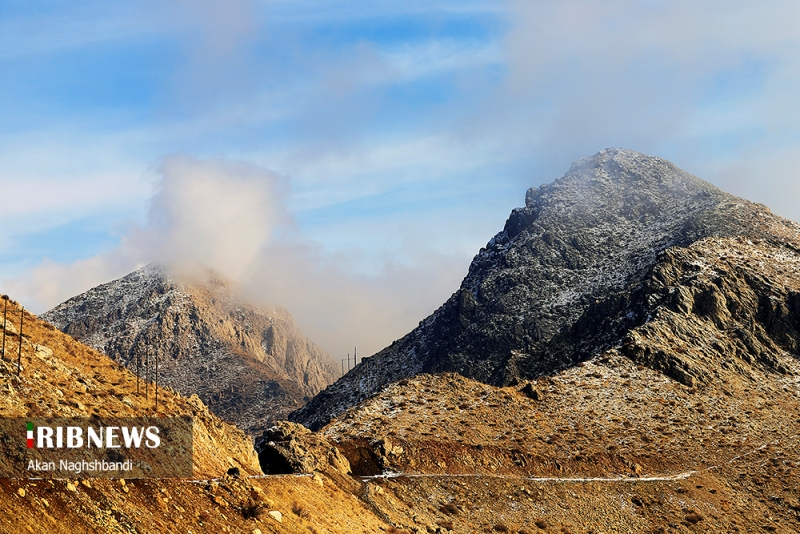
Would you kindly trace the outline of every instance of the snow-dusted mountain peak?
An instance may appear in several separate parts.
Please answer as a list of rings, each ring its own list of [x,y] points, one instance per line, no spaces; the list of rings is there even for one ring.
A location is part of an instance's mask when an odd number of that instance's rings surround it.
[[[292,416],[297,420],[314,428],[391,382],[423,372],[451,371],[491,384],[502,385],[557,372],[592,357],[605,348],[621,343],[627,332],[646,322],[662,290],[646,285],[669,249],[683,249],[706,238],[743,236],[780,243],[798,239],[798,226],[773,215],[763,206],[729,195],[665,160],[622,149],[608,149],[574,163],[562,178],[526,191],[525,206],[512,211],[503,229],[477,253],[458,291],[414,330],[357,367]],[[692,375],[667,369],[675,377]]]
[[[160,381],[185,394],[196,393],[215,413],[249,431],[256,432],[269,422],[286,415],[331,382],[338,375],[328,356],[307,339],[297,327],[288,311],[276,305],[256,307],[241,300],[233,293],[231,284],[212,271],[197,271],[189,277],[173,275],[160,266],[150,264],[119,279],[99,286],[70,299],[42,315],[44,319],[76,338],[132,368],[148,357],[153,366],[158,354]]]

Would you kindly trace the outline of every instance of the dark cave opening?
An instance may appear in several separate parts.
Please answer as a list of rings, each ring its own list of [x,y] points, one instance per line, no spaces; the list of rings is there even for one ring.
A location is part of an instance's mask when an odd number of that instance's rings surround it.
[[[264,474],[292,474],[296,472],[288,460],[282,455],[280,451],[268,444],[258,453],[258,458],[261,469]]]

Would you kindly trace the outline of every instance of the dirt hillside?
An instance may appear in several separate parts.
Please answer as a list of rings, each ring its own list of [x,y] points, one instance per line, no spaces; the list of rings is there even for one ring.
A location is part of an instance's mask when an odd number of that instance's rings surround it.
[[[169,388],[159,388],[158,412],[155,408],[154,385],[150,385],[147,400],[142,384],[137,396],[135,375],[119,364],[57,330],[26,312],[23,320],[22,372],[17,376],[20,306],[9,300],[6,334],[6,357],[0,361],[0,417],[53,416],[157,416],[185,414],[194,416],[194,475],[192,479],[132,480],[90,479],[44,480],[0,479],[0,532],[97,533],[131,533],[220,532],[305,533],[375,533],[389,526],[358,498],[359,483],[335,473],[263,478],[250,437],[211,413],[197,397],[182,397]],[[225,474],[232,466],[239,469],[239,479]]]

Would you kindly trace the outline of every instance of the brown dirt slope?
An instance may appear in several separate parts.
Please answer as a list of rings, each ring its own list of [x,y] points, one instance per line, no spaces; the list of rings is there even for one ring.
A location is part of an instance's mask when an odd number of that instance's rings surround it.
[[[369,505],[355,497],[361,491],[358,483],[334,474],[262,478],[250,437],[212,414],[197,397],[184,398],[169,388],[160,388],[158,411],[156,415],[152,385],[148,399],[136,394],[136,378],[130,371],[102,354],[78,342],[25,312],[21,374],[17,376],[18,335],[20,307],[10,300],[6,340],[6,357],[0,361],[0,416],[122,416],[194,414],[194,480],[133,480],[87,479],[53,480],[0,479],[0,532],[99,533],[252,532],[257,528],[263,533],[378,533],[388,525],[372,511]],[[230,466],[241,469],[241,479],[224,475]],[[268,513],[281,511],[281,523]]]
[[[454,374],[424,375],[388,387],[384,392],[347,413],[323,430],[330,439],[335,440],[360,474],[401,473],[409,476],[372,478],[366,490],[376,505],[399,527],[410,532],[425,532],[428,526],[452,525],[453,532],[672,532],[800,532],[800,407],[800,389],[794,376],[773,377],[753,368],[751,378],[692,389],[640,365],[612,351],[593,361],[531,384],[537,401],[515,387],[496,388]],[[800,366],[788,359],[785,364],[800,374]],[[549,527],[539,530],[536,521]]]

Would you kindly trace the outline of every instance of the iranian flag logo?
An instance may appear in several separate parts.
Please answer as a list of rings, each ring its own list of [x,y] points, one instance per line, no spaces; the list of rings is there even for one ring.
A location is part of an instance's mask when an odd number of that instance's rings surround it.
[[[27,448],[33,448],[34,446],[34,426],[32,422],[27,422]]]

